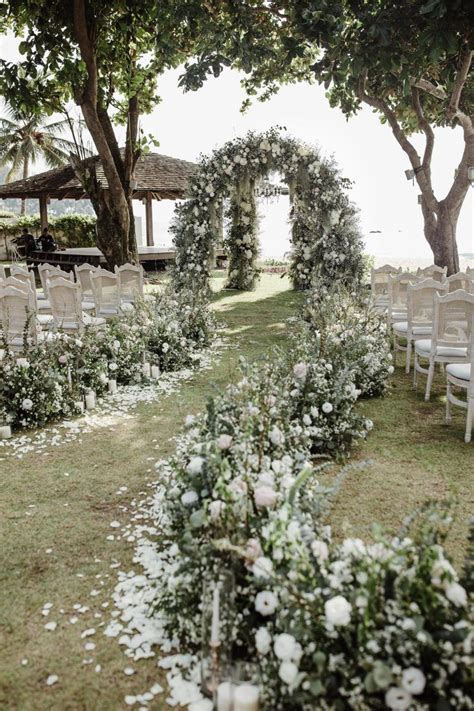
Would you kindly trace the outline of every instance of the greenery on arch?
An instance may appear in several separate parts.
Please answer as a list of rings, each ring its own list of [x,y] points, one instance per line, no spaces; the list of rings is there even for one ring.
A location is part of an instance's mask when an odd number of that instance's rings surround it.
[[[291,207],[291,261],[290,274],[295,289],[309,289],[316,276],[328,284],[342,278],[348,281],[359,280],[363,270],[362,242],[358,224],[357,210],[346,195],[351,182],[342,177],[334,161],[322,157],[318,150],[282,133],[277,127],[263,133],[250,132],[246,136],[231,140],[208,156],[201,157],[196,173],[190,181],[187,201],[177,207],[172,228],[176,250],[174,278],[178,288],[206,289],[214,259],[214,247],[221,241],[223,215],[228,228],[225,242],[229,255],[228,288],[247,290],[255,287],[259,272],[257,262],[259,252],[257,211],[255,189],[260,182],[277,170],[289,187]]]

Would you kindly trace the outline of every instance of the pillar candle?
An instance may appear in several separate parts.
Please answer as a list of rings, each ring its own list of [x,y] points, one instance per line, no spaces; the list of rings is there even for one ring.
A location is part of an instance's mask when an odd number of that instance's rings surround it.
[[[159,366],[155,365],[152,365],[151,368],[151,377],[154,379],[158,379],[160,375],[160,371]]]
[[[117,390],[117,381],[114,379],[109,379],[108,382],[108,389],[109,393],[115,393]]]
[[[11,427],[7,425],[3,425],[5,426],[0,426],[0,439],[6,439],[11,438],[12,434],[11,431]]]
[[[150,363],[146,362],[144,362],[143,365],[143,376],[146,378],[150,378],[151,374],[151,368]]]
[[[259,690],[257,686],[248,683],[239,685],[234,688],[234,702],[233,711],[258,711],[259,694]]]
[[[96,403],[96,399],[95,392],[93,391],[89,391],[85,396],[85,405],[87,410],[92,409],[95,407]]]
[[[217,691],[217,711],[232,711],[233,696],[234,686],[231,682],[223,682],[219,684]]]

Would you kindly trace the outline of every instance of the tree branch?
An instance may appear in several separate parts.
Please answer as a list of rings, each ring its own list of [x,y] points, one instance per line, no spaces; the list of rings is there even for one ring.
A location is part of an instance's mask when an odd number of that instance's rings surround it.
[[[428,93],[436,98],[443,100],[447,98],[447,95],[443,87],[437,86],[431,82],[425,79],[416,79],[412,78],[410,81],[411,86],[422,90]]]
[[[419,126],[425,134],[426,140],[425,150],[422,163],[422,167],[426,172],[428,177],[431,179],[431,162],[435,138],[433,129],[432,128],[425,116],[421,102],[419,90],[417,87],[412,86],[411,90],[412,98],[412,104],[416,114]]]
[[[389,124],[396,139],[409,158],[412,166],[415,172],[415,176],[422,193],[427,206],[433,213],[438,213],[438,203],[434,195],[431,183],[430,175],[426,173],[421,163],[421,159],[412,143],[408,139],[405,133],[399,124],[395,113],[384,100],[371,96],[366,92],[367,70],[364,70],[360,77],[357,92],[358,98],[362,101],[382,112]]]
[[[463,89],[469,73],[473,55],[473,51],[468,49],[464,53],[461,63],[455,79],[453,89],[447,110],[447,118],[453,118],[458,116],[459,108],[459,103]]]
[[[87,71],[87,81],[83,93],[92,104],[96,106],[97,100],[98,83],[97,80],[98,75],[96,57],[92,40],[89,34],[86,12],[85,0],[74,0],[73,5],[73,18],[74,30],[79,47],[81,56],[86,65]]]

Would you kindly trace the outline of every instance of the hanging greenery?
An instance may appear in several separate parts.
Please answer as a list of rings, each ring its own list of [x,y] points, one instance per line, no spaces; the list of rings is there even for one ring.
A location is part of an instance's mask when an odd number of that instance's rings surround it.
[[[362,242],[357,219],[357,210],[346,195],[351,182],[342,177],[334,161],[323,158],[317,149],[281,133],[277,127],[262,134],[251,132],[244,137],[235,139],[200,160],[197,171],[190,183],[188,201],[177,207],[172,228],[176,250],[174,278],[178,288],[207,289],[209,276],[214,263],[214,247],[222,241],[220,217],[225,200],[227,204],[225,212],[228,232],[224,243],[229,255],[229,274],[227,284],[229,288],[247,290],[255,287],[259,272],[257,261],[259,252],[258,235],[258,216],[254,189],[273,172],[279,172],[289,187],[291,205],[292,243],[290,275],[295,289],[308,289],[316,277],[328,283],[341,279],[351,281],[360,279],[363,269]]]

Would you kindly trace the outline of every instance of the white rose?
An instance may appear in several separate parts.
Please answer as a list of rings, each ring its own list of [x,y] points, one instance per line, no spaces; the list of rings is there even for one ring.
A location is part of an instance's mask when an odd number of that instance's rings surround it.
[[[289,634],[283,633],[276,636],[274,640],[274,652],[277,657],[282,661],[291,660],[295,652],[296,645],[296,641],[294,637]]]
[[[308,368],[307,364],[303,362],[296,363],[293,369],[293,373],[296,378],[302,379],[306,377]]]
[[[114,340],[113,345],[113,346],[115,350],[119,350],[121,346],[121,345],[119,340]]]
[[[195,420],[195,417],[192,415],[187,415],[186,419],[185,420],[185,425],[186,427],[190,427],[194,424]]]
[[[322,404],[322,409],[325,414],[330,414],[333,410],[333,406],[331,403],[327,402],[326,402]]]
[[[258,593],[255,599],[255,608],[257,612],[264,616],[272,615],[275,611],[278,605],[278,598],[273,592],[269,591],[263,591]]]
[[[117,364],[114,362],[113,362],[109,364],[109,370],[113,372],[117,370],[118,368]]]
[[[232,441],[232,436],[228,434],[221,434],[218,439],[218,447],[222,450],[226,450],[230,448]]]
[[[412,699],[411,695],[408,692],[401,688],[396,687],[392,687],[388,689],[385,695],[385,702],[387,707],[396,711],[404,711],[410,707]]]
[[[33,402],[31,399],[27,398],[26,398],[22,401],[21,406],[23,410],[25,410],[29,411],[30,410],[33,408]]]
[[[269,435],[269,438],[272,443],[277,446],[282,444],[284,441],[284,436],[280,429],[276,426],[274,426]]]
[[[166,342],[165,341],[162,345],[162,349],[163,353],[167,353],[170,347],[168,343]]]
[[[197,456],[194,457],[193,456],[187,466],[187,472],[190,474],[197,474],[201,472],[202,471],[203,461],[204,461],[201,457]]]
[[[296,664],[290,661],[285,661],[280,664],[279,670],[279,676],[282,681],[290,687],[295,681],[298,674],[298,668]]]
[[[209,508],[210,516],[213,521],[218,519],[225,508],[225,503],[220,500],[215,500],[210,503]]]
[[[311,549],[314,556],[320,561],[324,561],[328,559],[329,553],[327,544],[323,541],[319,540],[316,540],[311,543]]]
[[[258,653],[262,655],[266,655],[270,651],[271,643],[271,636],[266,627],[260,627],[257,631],[255,635],[256,646]]]
[[[352,607],[350,603],[342,596],[339,595],[325,602],[325,614],[327,622],[335,626],[345,626],[350,623],[350,619]]]
[[[402,674],[402,678],[401,683],[404,690],[412,694],[415,695],[421,694],[424,690],[426,684],[426,680],[425,676],[421,670],[415,667],[411,667],[404,670]]]
[[[266,578],[270,577],[273,571],[273,564],[271,560],[267,557],[261,556],[256,559],[254,564],[252,567],[252,571],[257,578]]]
[[[446,596],[450,602],[459,607],[465,607],[467,604],[467,594],[465,589],[458,583],[452,581],[446,589]]]
[[[198,501],[198,497],[197,493],[193,490],[190,490],[186,492],[181,496],[181,503],[185,506],[190,506],[197,502]]]

